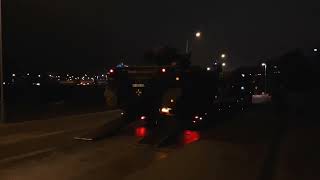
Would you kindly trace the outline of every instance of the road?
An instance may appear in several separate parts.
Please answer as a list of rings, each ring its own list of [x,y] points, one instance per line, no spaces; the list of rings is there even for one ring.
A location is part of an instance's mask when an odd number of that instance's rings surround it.
[[[234,179],[256,180],[273,179],[319,179],[320,175],[317,164],[320,159],[317,153],[320,148],[320,142],[314,137],[320,137],[318,126],[301,126],[296,124],[298,117],[285,115],[276,115],[270,107],[261,106],[252,108],[227,119],[215,127],[198,132],[201,139],[192,143],[171,145],[160,148],[154,146],[139,144],[140,137],[134,136],[134,130],[124,132],[108,138],[93,142],[81,141],[74,140],[73,138],[118,117],[120,113],[117,111],[113,112],[70,117],[65,119],[35,122],[5,126],[0,126],[0,180],[12,179],[19,180],[48,179],[74,180],[97,179],[124,179],[128,180],[145,179],[213,179],[225,180]]]

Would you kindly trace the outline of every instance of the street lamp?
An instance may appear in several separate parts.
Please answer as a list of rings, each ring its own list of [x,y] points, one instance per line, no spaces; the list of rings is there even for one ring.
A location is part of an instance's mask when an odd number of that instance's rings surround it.
[[[265,81],[265,94],[267,91],[267,64],[265,63],[260,64],[264,67],[265,73],[264,71]]]
[[[314,48],[314,52],[317,52],[319,50],[316,48]]]
[[[226,58],[226,54],[222,53],[224,54],[220,54],[222,55],[220,56],[222,59]]]
[[[186,45],[186,54],[190,53],[189,52],[189,41],[187,38]],[[195,36],[198,40],[201,36],[203,34],[199,31],[195,33]]]
[[[225,67],[226,65],[226,63],[224,61],[222,64],[222,67]]]
[[[201,32],[197,32],[196,35],[197,38],[200,38],[201,36]]]
[[[4,79],[3,74],[4,76],[3,70],[4,66],[3,65],[3,54],[2,37],[3,33],[2,32],[2,1],[0,0],[0,114],[0,122],[4,123],[5,121],[5,117],[4,112],[5,114],[4,104],[5,106],[4,99],[4,85],[3,83]]]

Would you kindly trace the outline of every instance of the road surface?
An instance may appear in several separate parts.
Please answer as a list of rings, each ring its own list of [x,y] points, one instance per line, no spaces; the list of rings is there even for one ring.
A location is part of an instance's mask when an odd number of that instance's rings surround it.
[[[154,146],[138,144],[139,138],[134,135],[134,130],[94,142],[76,141],[74,137],[118,117],[120,112],[93,114],[81,117],[73,117],[61,120],[13,125],[0,127],[0,180],[10,179],[23,180],[46,179],[50,180],[121,179],[131,180],[152,179],[217,179],[222,180],[241,179],[245,180],[284,179],[320,179],[318,168],[320,144],[316,137],[320,137],[319,128],[307,126],[299,127],[296,122],[297,117],[285,115],[276,115],[271,108],[262,106],[253,108],[226,119],[223,123],[209,129],[199,132],[200,140],[187,144],[180,144],[158,148]]]

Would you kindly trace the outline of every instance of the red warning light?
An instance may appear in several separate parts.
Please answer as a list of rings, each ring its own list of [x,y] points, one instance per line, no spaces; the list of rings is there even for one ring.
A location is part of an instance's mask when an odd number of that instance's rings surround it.
[[[139,127],[135,129],[135,136],[138,137],[145,137],[147,134],[147,128],[143,127]]]

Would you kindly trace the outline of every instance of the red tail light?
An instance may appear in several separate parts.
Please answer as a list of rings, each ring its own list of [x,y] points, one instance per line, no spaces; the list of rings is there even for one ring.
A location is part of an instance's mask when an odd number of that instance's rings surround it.
[[[200,138],[200,133],[196,131],[186,130],[185,129],[183,136],[183,144],[189,144],[193,142],[198,141]]]
[[[135,129],[135,136],[138,137],[145,137],[147,134],[147,128],[143,127],[139,127]]]

